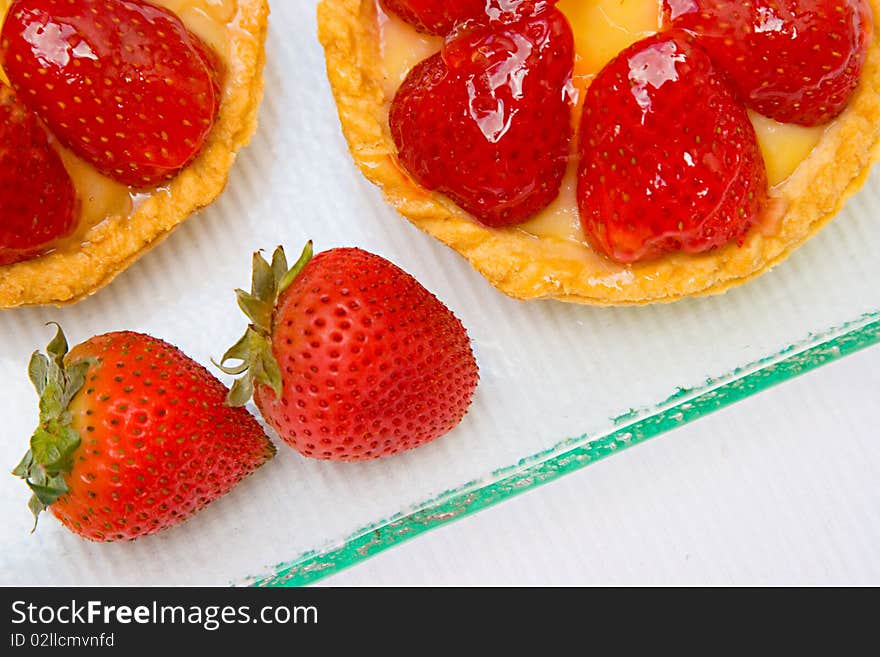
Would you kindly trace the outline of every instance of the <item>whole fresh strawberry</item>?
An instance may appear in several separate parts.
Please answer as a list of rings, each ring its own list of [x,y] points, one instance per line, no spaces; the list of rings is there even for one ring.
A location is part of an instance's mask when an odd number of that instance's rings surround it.
[[[390,111],[390,127],[401,165],[420,185],[443,193],[485,225],[502,226],[520,223],[543,209],[557,196],[567,164],[571,134],[571,106],[568,92],[574,60],[574,38],[566,18],[554,8],[512,24],[468,23],[448,38],[442,52],[420,63],[410,72],[395,96]]]
[[[297,263],[289,270],[283,249],[278,247],[270,265],[259,253],[255,254],[252,293],[237,290],[240,305],[252,322],[243,338],[224,355],[220,368],[230,375],[246,374],[233,385],[229,403],[242,406],[252,395],[264,418],[286,442],[308,457],[340,461],[370,460],[411,449],[440,437],[458,425],[468,408],[478,381],[478,371],[465,328],[447,307],[406,272],[379,256],[354,248],[334,249],[313,257],[310,242]],[[228,361],[242,361],[240,366],[224,366]]]
[[[153,187],[173,177],[200,153],[218,115],[221,98],[221,66],[216,55],[170,12],[142,0],[13,0],[0,36],[0,63],[19,95],[43,120],[58,140],[107,176],[134,188]]]
[[[27,259],[39,254],[56,239],[67,235],[75,225],[77,205],[74,186],[58,154],[50,145],[45,131],[33,114],[17,100],[12,89],[0,82],[0,266]]]
[[[587,91],[581,124],[578,193],[581,222],[592,245],[612,259],[625,263],[653,258],[677,250],[698,254],[741,239],[758,218],[767,194],[767,178],[763,158],[748,114],[706,53],[685,32],[673,31],[646,38],[622,52],[601,71]]]
[[[781,122],[802,124],[808,126],[824,124],[839,115],[846,107],[858,84],[873,30],[872,13],[866,0],[753,0],[746,2],[735,0],[665,0],[666,19],[674,26],[692,31],[718,66],[728,74],[739,94],[752,109]]]
[[[132,332],[112,333],[90,339],[67,353],[67,341],[59,328],[45,355],[34,353],[28,371],[40,397],[40,420],[26,455],[13,474],[25,479],[33,493],[30,506],[35,516],[47,508],[70,530],[86,538],[103,542],[138,538],[178,524],[225,493],[273,456],[275,450],[254,418],[243,409],[232,409],[225,404],[226,388],[204,368],[164,341]]]
[[[556,3],[556,0],[381,0],[384,7],[415,27],[422,32],[438,35],[446,35],[457,25],[471,19],[485,20],[487,19],[508,22],[534,14]]]

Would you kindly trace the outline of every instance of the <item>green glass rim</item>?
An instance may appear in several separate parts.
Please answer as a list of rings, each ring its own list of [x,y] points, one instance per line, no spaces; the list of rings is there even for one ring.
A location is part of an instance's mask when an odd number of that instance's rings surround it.
[[[529,491],[619,452],[683,426],[758,393],[861,350],[880,343],[880,314],[879,310],[838,328],[816,334],[775,354],[692,389],[680,389],[663,402],[649,409],[631,411],[613,420],[613,427],[605,434],[568,439],[551,448],[495,472],[488,478],[468,483],[381,521],[358,530],[342,541],[303,554],[291,561],[274,566],[272,574],[248,578],[244,584],[263,587],[288,587],[309,585],[359,563],[405,541]]]

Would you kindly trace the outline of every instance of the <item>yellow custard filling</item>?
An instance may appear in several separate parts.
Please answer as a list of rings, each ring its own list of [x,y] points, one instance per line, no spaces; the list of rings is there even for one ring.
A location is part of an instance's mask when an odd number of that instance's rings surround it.
[[[104,176],[68,150],[56,144],[77,191],[80,208],[77,227],[73,234],[55,244],[52,251],[71,251],[80,248],[87,238],[89,230],[111,217],[128,217],[145,201],[153,195],[167,193],[167,188],[161,187],[145,190],[135,190]],[[238,13],[236,0],[151,0],[152,4],[164,7],[177,14],[190,31],[212,47],[224,63],[229,61],[231,35]],[[0,0],[0,25],[4,19],[12,0]],[[229,94],[231,81],[227,80],[224,93]],[[7,81],[0,70],[0,78]]]
[[[659,31],[661,20],[661,0],[560,0],[557,6],[567,17],[575,34],[576,52],[574,83],[580,99],[596,74],[622,50],[639,40]],[[442,38],[422,35],[396,16],[385,13],[380,6],[377,10],[381,65],[385,93],[389,102],[408,73],[419,61],[441,50]],[[778,186],[790,177],[818,144],[827,126],[811,128],[781,123],[754,113],[749,113],[764,156],[770,187]],[[577,157],[573,156],[558,197],[551,205],[529,221],[511,230],[519,230],[538,237],[556,237],[580,245],[586,245],[578,214],[576,196]],[[609,270],[619,269],[609,265]]]

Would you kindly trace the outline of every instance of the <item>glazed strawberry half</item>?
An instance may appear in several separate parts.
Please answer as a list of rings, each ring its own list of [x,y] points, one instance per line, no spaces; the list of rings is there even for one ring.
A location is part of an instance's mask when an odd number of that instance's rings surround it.
[[[142,0],[13,0],[0,36],[0,63],[23,102],[39,115],[58,140],[105,175],[134,188],[152,187],[174,177],[201,152],[220,111],[222,70],[219,58],[172,13]]]
[[[746,2],[735,0],[664,0],[665,16],[670,25],[691,31],[721,69],[729,75],[738,93],[751,109],[782,122],[811,126],[824,124],[838,116],[847,106],[859,82],[873,30],[871,9],[866,0],[753,0]]]
[[[574,58],[574,38],[565,16],[554,8],[513,24],[468,23],[448,38],[442,52],[420,63],[409,73],[392,102],[389,121],[400,164],[423,187],[443,193],[485,225],[496,227],[520,223],[542,210],[557,196],[568,160],[572,129],[569,90]]]
[[[243,375],[232,387],[229,399],[232,405],[243,405],[252,395],[264,418],[286,442],[306,456],[324,460],[347,461],[370,460],[411,449],[441,437],[459,424],[470,405],[478,380],[478,371],[465,328],[448,308],[407,273],[385,259],[356,248],[334,249],[312,257],[311,242],[293,268],[288,268],[283,248],[275,251],[270,265],[259,253],[255,254],[252,292],[237,291],[239,304],[252,322],[241,340],[224,355],[220,366],[227,374]]]
[[[380,0],[385,9],[395,14],[422,32],[438,35],[445,35],[452,31],[455,26],[470,20],[491,20],[501,22],[511,22],[535,14],[544,9],[555,4],[557,0]]]
[[[28,259],[38,255],[56,240],[69,234],[76,224],[77,202],[73,183],[58,154],[51,146],[46,132],[34,114],[18,101],[13,90],[0,81],[0,266]]]
[[[617,261],[627,263],[654,258],[675,251],[702,253],[743,238],[759,217],[767,194],[767,178],[763,159],[750,118],[723,74],[716,69],[708,55],[684,31],[672,31],[644,39],[619,54],[596,78],[587,91],[581,123],[579,148],[578,199],[581,221],[589,241],[598,250]]]
[[[34,353],[28,371],[40,398],[40,419],[26,455],[13,474],[25,479],[33,494],[29,505],[35,517],[48,508],[69,530],[85,538],[102,542],[139,538],[178,524],[225,493],[273,456],[275,450],[254,418],[243,409],[229,408],[224,401],[228,390],[212,374],[166,342],[138,333],[116,332],[93,338],[69,351],[60,327],[45,354]]]

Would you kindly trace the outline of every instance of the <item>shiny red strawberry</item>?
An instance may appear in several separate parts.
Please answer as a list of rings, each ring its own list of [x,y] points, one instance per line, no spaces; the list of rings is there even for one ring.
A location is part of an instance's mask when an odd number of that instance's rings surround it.
[[[468,24],[448,39],[442,52],[422,62],[411,71],[394,98],[390,113],[390,127],[401,165],[421,186],[441,192],[489,227],[519,224],[544,208],[557,196],[568,158],[571,135],[571,106],[568,91],[573,66],[574,44],[570,25],[558,10],[552,9],[532,18],[508,25]]]
[[[225,404],[226,387],[203,367],[166,342],[141,334],[121,331],[92,338],[67,353],[67,341],[59,328],[45,355],[35,352],[27,369],[40,397],[40,420],[25,457],[12,474],[25,479],[33,494],[29,506],[36,516],[47,508],[71,531],[87,539],[103,542],[135,539],[177,525],[224,494],[272,457],[276,451],[254,418],[243,409],[232,409]]]
[[[277,249],[270,264],[255,253],[252,293],[238,290],[239,304],[252,322],[244,337],[225,354],[220,367],[229,374],[243,374],[230,391],[230,403],[243,405],[252,394],[264,418],[286,442],[308,457],[340,461],[370,460],[408,450],[441,437],[458,425],[469,407],[479,377],[466,330],[449,309],[412,277],[385,259],[358,249],[336,249],[313,256],[310,243],[297,263],[289,271],[283,249]],[[222,364],[239,359],[243,364],[232,368]]]
[[[22,100],[43,119],[58,140],[103,173],[127,185],[139,188],[154,186],[173,177],[199,154],[217,118],[221,99],[219,59],[169,11],[140,0],[15,0],[10,6],[0,39],[0,63]]]
[[[77,203],[73,184],[58,154],[49,144],[46,132],[32,113],[17,100],[12,89],[0,82],[0,266],[31,258],[39,254],[56,239],[67,235],[74,228]]]
[[[581,125],[578,194],[581,221],[591,244],[611,258],[626,263],[653,258],[677,250],[698,254],[742,238],[758,217],[767,193],[767,179],[762,155],[746,111],[706,53],[685,32],[671,31],[642,40],[624,51],[602,70],[587,91]]]
[[[415,27],[420,31],[437,35],[446,35],[458,24],[474,19],[510,22],[536,13],[556,3],[557,0],[381,0],[384,7]]]
[[[666,19],[673,25],[693,32],[718,66],[730,76],[738,92],[751,109],[782,122],[809,125],[820,125],[832,120],[845,109],[858,84],[873,30],[872,13],[866,0],[703,0],[665,0]]]

